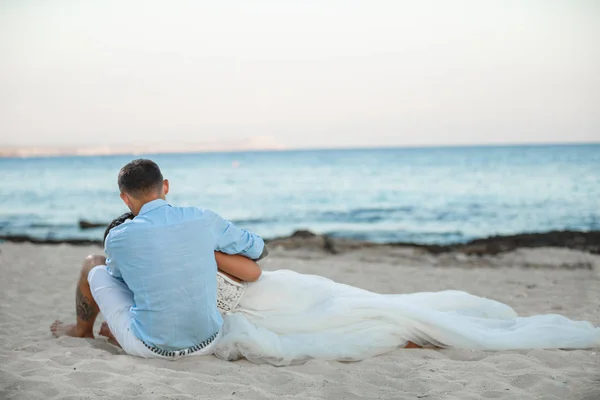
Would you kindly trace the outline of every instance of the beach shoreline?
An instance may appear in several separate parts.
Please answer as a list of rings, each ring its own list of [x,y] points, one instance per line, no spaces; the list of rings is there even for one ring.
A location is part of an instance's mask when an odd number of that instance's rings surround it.
[[[500,235],[477,239],[462,243],[444,244],[446,245],[403,242],[380,243],[347,238],[316,234],[309,230],[298,230],[288,236],[266,239],[265,242],[270,246],[278,246],[288,249],[298,249],[319,250],[333,254],[365,248],[379,248],[394,247],[415,248],[431,254],[437,254],[455,252],[471,255],[493,255],[522,248],[556,247],[573,249],[600,255],[600,231],[575,231],[567,230],[536,233],[523,233],[515,235]],[[29,243],[39,245],[57,245],[64,244],[82,246],[103,246],[102,240],[95,240],[74,238],[59,239],[41,238],[25,235],[0,235],[0,241],[11,243]],[[94,227],[100,226],[95,223]]]

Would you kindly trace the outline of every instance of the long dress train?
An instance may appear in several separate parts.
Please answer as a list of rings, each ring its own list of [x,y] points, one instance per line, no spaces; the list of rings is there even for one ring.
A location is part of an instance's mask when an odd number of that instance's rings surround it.
[[[555,314],[520,317],[507,305],[459,291],[430,292],[398,295],[383,295],[335,282],[320,276],[300,274],[289,270],[264,271],[259,280],[248,285],[236,309],[225,316],[222,338],[215,353],[219,358],[230,360],[245,358],[254,363],[268,363],[279,366],[304,362],[312,358],[331,360],[361,360],[402,347],[409,341],[422,345],[470,349],[493,350],[559,348],[567,349],[600,347],[600,329],[585,321],[574,321]]]

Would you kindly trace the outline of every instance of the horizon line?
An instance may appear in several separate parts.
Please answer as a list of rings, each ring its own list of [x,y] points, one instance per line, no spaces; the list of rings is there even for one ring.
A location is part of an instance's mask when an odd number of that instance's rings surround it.
[[[46,158],[77,157],[103,157],[136,156],[171,155],[179,154],[184,155],[207,154],[228,154],[251,153],[276,153],[322,151],[382,150],[417,149],[471,148],[491,148],[514,147],[583,146],[590,146],[600,145],[600,140],[596,141],[574,142],[559,142],[487,143],[453,144],[414,144],[385,146],[381,145],[367,146],[338,146],[324,147],[268,148],[244,149],[244,148],[228,150],[218,149],[196,149],[187,151],[184,149],[176,150],[133,152],[126,151],[109,154],[99,152],[77,153],[83,151],[93,151],[94,147],[84,147],[74,148],[71,152],[39,154],[3,154],[3,151],[11,151],[8,149],[0,147],[0,159],[23,159]],[[60,147],[56,148],[48,148],[48,151],[60,151]],[[99,150],[110,146],[105,145],[103,146],[97,146]],[[18,153],[18,147],[13,152]]]

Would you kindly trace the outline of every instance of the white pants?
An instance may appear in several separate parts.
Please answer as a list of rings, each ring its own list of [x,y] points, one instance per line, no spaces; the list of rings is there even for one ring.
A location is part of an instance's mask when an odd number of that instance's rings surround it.
[[[106,266],[102,265],[93,268],[88,275],[88,279],[92,295],[98,306],[112,333],[124,351],[129,355],[147,358],[153,358],[174,359],[180,357],[169,357],[158,354],[148,349],[142,341],[135,336],[131,329],[131,308],[134,304],[134,299],[133,294],[124,282],[111,276],[108,271]],[[207,346],[202,349],[188,355],[188,356],[205,355],[213,354],[214,349],[222,335],[220,331],[216,338]]]

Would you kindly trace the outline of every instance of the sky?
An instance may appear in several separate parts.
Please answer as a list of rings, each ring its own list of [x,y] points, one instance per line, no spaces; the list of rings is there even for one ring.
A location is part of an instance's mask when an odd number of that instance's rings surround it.
[[[418,1],[240,1],[218,2],[184,1],[58,1],[0,0],[0,146],[42,146],[163,145],[248,141],[259,147],[305,148],[522,143],[600,142],[600,2],[592,0]]]

